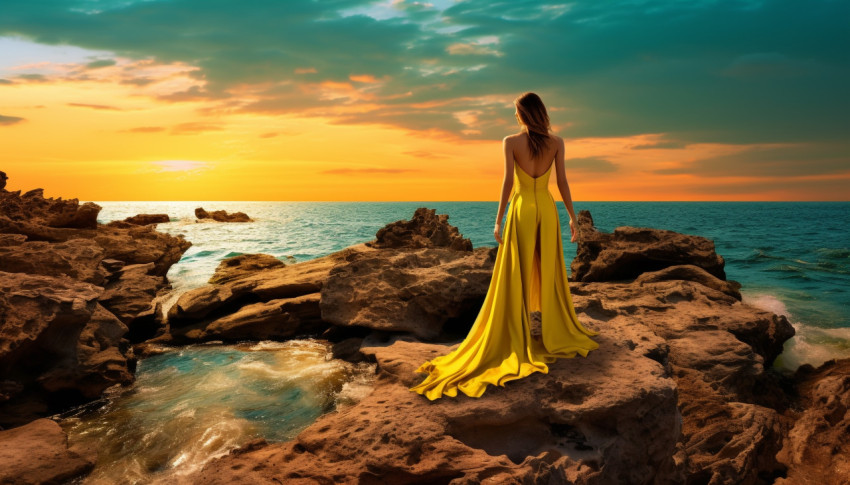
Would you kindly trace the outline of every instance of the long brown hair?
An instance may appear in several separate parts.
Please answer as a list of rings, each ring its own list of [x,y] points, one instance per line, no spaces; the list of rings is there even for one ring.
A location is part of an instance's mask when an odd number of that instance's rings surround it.
[[[541,99],[536,93],[530,92],[525,92],[514,100],[520,122],[523,126],[523,130],[527,132],[529,147],[533,158],[538,158],[541,154],[549,137],[550,123],[548,114],[546,108]]]

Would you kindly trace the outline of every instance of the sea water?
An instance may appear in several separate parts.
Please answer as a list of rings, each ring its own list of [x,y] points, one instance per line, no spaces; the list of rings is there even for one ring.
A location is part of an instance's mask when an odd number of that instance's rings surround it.
[[[791,371],[803,363],[818,365],[831,358],[850,357],[850,322],[847,318],[850,292],[850,202],[576,202],[575,210],[589,209],[597,228],[608,233],[618,226],[652,227],[712,238],[718,253],[725,259],[727,278],[741,282],[744,302],[787,316],[797,331],[776,363],[779,368]],[[167,213],[172,222],[157,225],[159,231],[183,235],[194,244],[167,274],[175,289],[163,303],[168,308],[182,292],[205,284],[222,259],[243,253],[267,253],[289,262],[302,262],[375,238],[376,231],[390,222],[411,218],[416,208],[427,207],[449,216],[449,221],[477,247],[498,245],[492,234],[498,202],[170,202],[109,202],[97,202],[103,207],[98,220],[103,223],[142,213]],[[256,221],[252,223],[196,222],[193,211],[197,206],[210,210],[244,211]],[[562,202],[558,204],[567,267],[575,256],[577,245],[569,242],[568,215]]]
[[[324,413],[352,404],[369,392],[374,378],[374,364],[364,363],[354,364],[332,358],[328,344],[314,339],[298,339],[285,342],[261,341],[231,345],[195,344],[170,350],[139,360],[135,381],[128,387],[112,386],[98,401],[70,410],[55,417],[67,434],[70,445],[97,449],[97,462],[92,473],[74,483],[105,484],[177,483],[180,478],[199,469],[207,462],[259,437],[274,442],[289,440]]]

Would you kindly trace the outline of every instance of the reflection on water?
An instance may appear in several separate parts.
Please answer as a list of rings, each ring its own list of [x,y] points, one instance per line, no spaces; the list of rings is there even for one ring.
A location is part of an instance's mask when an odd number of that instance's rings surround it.
[[[265,342],[235,345],[199,344],[179,348],[139,360],[135,384],[127,388],[115,387],[107,391],[100,407],[88,405],[65,413],[58,420],[69,436],[69,443],[95,447],[98,451],[98,461],[93,472],[79,483],[168,483],[199,468],[210,459],[222,455],[254,438],[262,437],[271,442],[290,439],[324,413],[356,401],[369,392],[374,374],[374,364],[354,364],[331,358],[329,346],[323,341],[308,339],[283,342]]]

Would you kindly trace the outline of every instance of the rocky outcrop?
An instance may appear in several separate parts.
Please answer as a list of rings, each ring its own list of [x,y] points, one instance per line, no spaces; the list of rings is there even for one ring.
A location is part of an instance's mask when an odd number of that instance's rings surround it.
[[[108,386],[131,383],[136,362],[128,338],[143,339],[151,336],[163,325],[154,298],[169,285],[164,275],[190,245],[185,239],[157,232],[149,226],[125,229],[98,224],[96,220],[99,207],[91,203],[80,205],[77,200],[45,199],[40,188],[22,195],[18,192],[0,192],[0,352],[0,427],[16,426],[74,404],[97,398]]]
[[[184,343],[192,341],[254,339],[323,331],[331,326],[348,328],[354,333],[367,329],[412,333],[423,338],[434,339],[442,333],[464,332],[463,326],[478,312],[488,287],[497,248],[462,249],[469,240],[461,238],[456,227],[448,225],[446,216],[435,217],[433,211],[418,209],[414,220],[392,223],[378,231],[376,240],[356,245],[311,261],[288,265],[268,255],[242,255],[222,261],[209,285],[184,293],[168,312],[169,334],[156,337],[157,342]]]
[[[376,235],[376,240],[366,243],[368,247],[379,248],[425,248],[442,247],[465,251],[472,251],[472,242],[467,238],[463,238],[456,227],[447,223],[449,215],[443,214],[437,215],[435,209],[429,209],[423,207],[416,209],[411,220],[401,220],[388,224],[379,230]]]
[[[243,212],[228,213],[223,210],[208,212],[201,207],[195,209],[195,217],[200,220],[208,219],[219,222],[254,222],[248,215]]]
[[[795,422],[785,437],[777,458],[789,468],[787,476],[776,481],[776,485],[850,483],[850,386],[850,359],[829,360],[816,369],[806,363],[796,371],[794,379],[797,398],[788,414]]]
[[[590,260],[591,274],[614,275],[615,281],[569,282],[574,305],[583,324],[600,332],[600,347],[586,358],[563,359],[551,365],[548,372],[489,388],[482,398],[448,397],[431,402],[407,389],[425,377],[413,372],[423,361],[450,351],[466,333],[482,301],[470,305],[473,311],[447,325],[428,323],[430,315],[448,315],[458,307],[455,294],[478,284],[453,282],[456,276],[491,271],[485,263],[496,248],[479,248],[472,252],[427,246],[418,229],[405,232],[416,243],[406,243],[403,236],[376,253],[355,245],[335,255],[332,268],[315,285],[320,286],[322,317],[337,329],[350,325],[373,330],[364,338],[348,338],[338,342],[339,355],[372,359],[379,365],[375,391],[354,406],[323,416],[291,442],[279,444],[255,443],[209,464],[190,480],[207,483],[267,483],[290,480],[344,483],[477,483],[487,480],[498,483],[769,483],[786,473],[786,464],[775,458],[789,425],[787,383],[770,365],[795,331],[785,317],[743,304],[737,282],[725,280],[722,259],[700,238],[679,234],[664,242],[665,233],[618,228],[618,236],[580,239],[579,254],[589,254],[600,241],[610,241],[623,255],[647,250],[652,257],[629,279],[623,265],[629,258],[612,255]],[[200,290],[176,313],[210,312],[239,300],[233,294],[283,271],[279,269],[264,270]],[[595,231],[588,213],[583,211],[585,231]],[[428,314],[405,320],[428,302]],[[293,275],[304,262],[285,267]],[[417,227],[409,222],[394,227]]]
[[[66,435],[57,423],[49,419],[38,419],[26,425],[13,429],[0,432],[0,470],[0,484],[55,484],[64,483],[88,473],[93,469],[96,459],[96,453],[92,450],[69,447]]]
[[[42,189],[34,189],[21,195],[20,191],[0,193],[0,215],[13,221],[22,222],[36,226],[45,226],[53,228],[84,228],[93,229],[97,227],[97,216],[101,208],[96,204],[89,202],[80,205],[78,199],[44,198]]]
[[[658,270],[675,265],[695,265],[721,280],[726,280],[723,258],[715,252],[714,243],[709,239],[699,236],[683,234],[668,230],[625,226],[616,228],[612,233],[602,233],[595,228],[589,211],[583,210],[578,213],[578,242],[577,255],[571,265],[571,279],[584,282],[603,281],[630,280],[638,277],[641,273]]]
[[[379,330],[409,332],[424,339],[435,339],[442,333],[465,333],[466,327],[477,315],[489,285],[497,248],[483,248],[473,251],[460,250],[442,247],[414,249],[386,249],[353,253],[343,264],[338,264],[330,271],[321,291],[321,315],[324,320],[338,326],[356,326]]]
[[[147,225],[161,223],[166,223],[170,222],[170,218],[168,214],[138,214],[138,215],[126,218],[122,221],[130,224],[139,225]]]

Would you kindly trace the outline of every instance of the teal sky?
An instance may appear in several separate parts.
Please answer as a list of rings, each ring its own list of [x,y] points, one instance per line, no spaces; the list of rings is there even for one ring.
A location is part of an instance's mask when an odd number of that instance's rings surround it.
[[[371,91],[379,106],[371,110],[338,117],[338,123],[385,123],[416,130],[439,127],[473,139],[501,139],[513,113],[504,100],[527,90],[541,93],[548,105],[570,119],[564,137],[619,137],[645,133],[665,133],[667,139],[654,147],[680,148],[693,143],[757,144],[795,143],[797,147],[750,152],[745,164],[737,155],[688,162],[666,173],[783,175],[788,176],[850,172],[850,2],[820,0],[802,1],[589,1],[561,3],[530,1],[489,1],[377,2],[346,0],[316,1],[132,0],[2,0],[0,14],[0,82],[38,81],[39,71],[11,72],[8,67],[43,60],[92,59],[91,68],[110,65],[112,55],[200,66],[195,75],[206,81],[206,90],[195,89],[176,95],[191,99],[227,100],[231,86],[274,81],[259,100],[232,106],[234,112],[291,113],[340,102],[308,96],[287,87],[301,82],[332,81],[347,82],[353,73],[386,80]],[[476,112],[475,130],[456,113]],[[409,107],[416,103],[429,103],[427,109]]]

